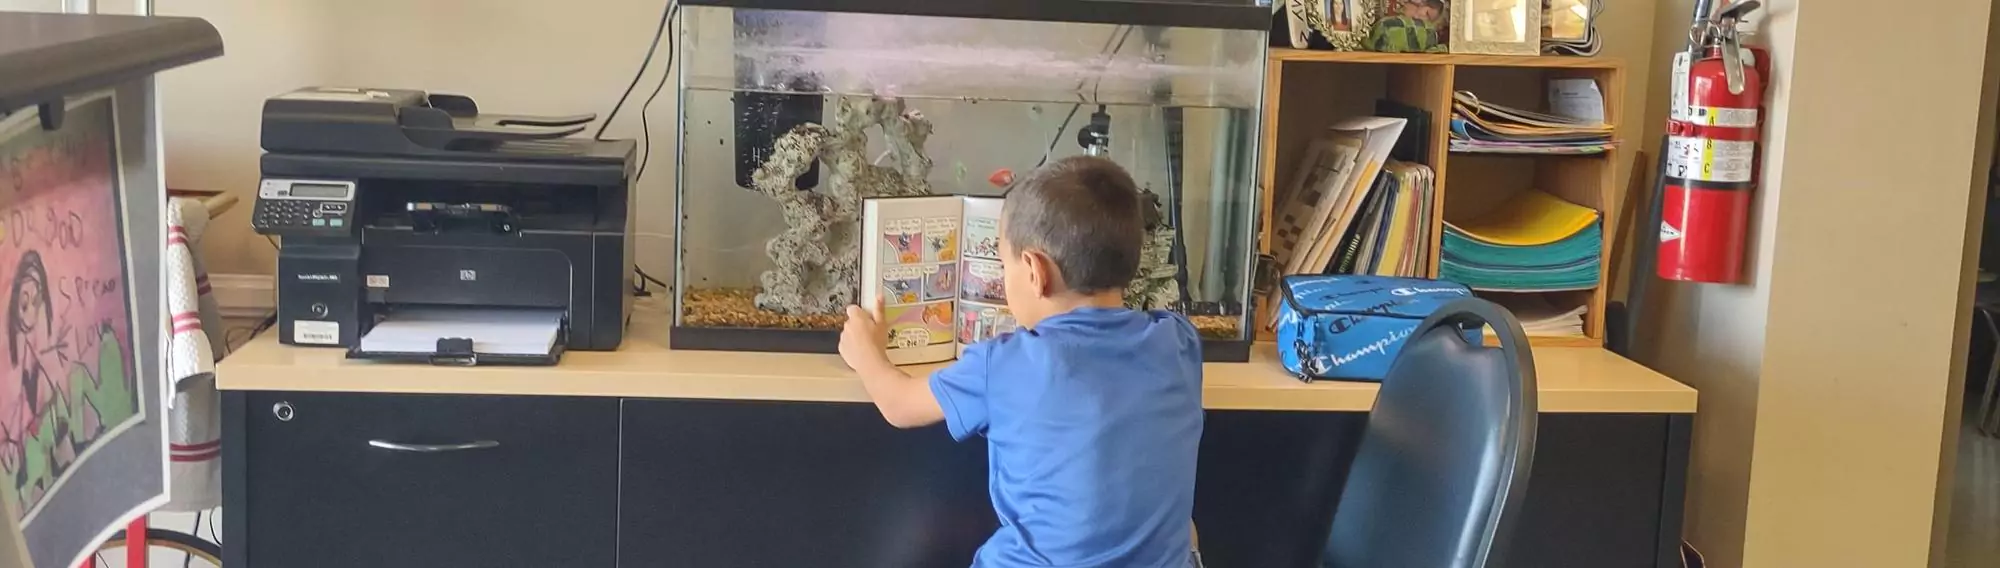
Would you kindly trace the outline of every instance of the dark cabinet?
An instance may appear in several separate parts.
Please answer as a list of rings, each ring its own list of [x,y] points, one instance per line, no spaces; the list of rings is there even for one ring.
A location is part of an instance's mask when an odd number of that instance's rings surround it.
[[[239,450],[227,454],[245,461],[229,466],[244,491],[229,498],[231,532],[230,565],[261,567],[367,566],[377,568],[454,566],[615,567],[618,468],[618,403],[616,399],[255,392],[231,394],[229,420],[242,433],[231,441]]]
[[[878,568],[963,568],[997,525],[987,493],[985,443],[954,443],[942,426],[903,431],[887,425],[872,405],[745,401],[627,400],[624,404],[619,554],[622,566]]]

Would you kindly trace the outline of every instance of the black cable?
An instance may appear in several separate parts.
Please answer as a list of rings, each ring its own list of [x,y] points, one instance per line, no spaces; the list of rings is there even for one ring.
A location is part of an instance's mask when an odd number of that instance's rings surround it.
[[[1034,167],[1039,168],[1047,163],[1054,150],[1060,142],[1085,101],[1079,93],[1080,102],[1074,104],[1065,118],[1053,136],[1043,156]],[[1128,25],[1121,25],[1108,35],[1104,47],[1100,48],[1100,54],[1113,57],[1120,51],[1133,28]],[[1101,73],[1096,77],[1097,81],[1093,89],[1093,98],[1097,97],[1097,91],[1101,89],[1102,77]],[[1081,90],[1091,79],[1084,79],[1079,81],[1076,89]]]
[[[671,289],[671,286],[663,281],[646,273],[643,269],[639,269],[635,268],[635,272],[645,281],[655,284],[663,288]]]
[[[613,122],[650,65],[661,39],[666,32],[672,11],[679,4],[674,0],[669,0],[667,6],[663,7],[662,14],[645,56],[635,74],[613,108],[600,125],[593,137],[598,140],[604,140],[603,136],[609,125]]]
[[[674,57],[675,51],[673,30],[669,29],[666,34],[668,45],[666,51],[667,63],[654,88],[641,107],[640,114],[642,126],[642,154],[641,163],[635,175],[635,181],[643,178],[651,157],[650,138],[650,126],[648,118],[648,112],[651,105],[663,89],[668,79],[672,75],[675,61]],[[677,1],[672,1],[668,10],[668,19],[679,12],[679,5]]]
[[[195,518],[191,536],[199,538],[203,512],[197,511]],[[193,556],[192,554],[187,554],[184,559],[183,568],[191,568]]]

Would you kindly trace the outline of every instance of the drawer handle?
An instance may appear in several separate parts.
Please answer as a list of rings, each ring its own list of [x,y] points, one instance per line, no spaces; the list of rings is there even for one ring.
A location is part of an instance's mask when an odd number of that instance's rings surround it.
[[[499,446],[498,441],[488,440],[480,440],[471,442],[455,444],[411,444],[379,440],[369,440],[369,445],[373,447],[397,451],[420,453],[435,453],[472,450],[489,449]]]

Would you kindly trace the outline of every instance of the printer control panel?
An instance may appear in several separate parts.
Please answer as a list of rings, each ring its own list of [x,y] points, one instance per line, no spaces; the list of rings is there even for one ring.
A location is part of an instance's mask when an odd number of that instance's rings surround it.
[[[352,235],[354,230],[354,204],[356,189],[356,182],[343,180],[266,179],[261,182],[252,220],[253,229],[260,234],[283,236],[322,237],[340,237]]]

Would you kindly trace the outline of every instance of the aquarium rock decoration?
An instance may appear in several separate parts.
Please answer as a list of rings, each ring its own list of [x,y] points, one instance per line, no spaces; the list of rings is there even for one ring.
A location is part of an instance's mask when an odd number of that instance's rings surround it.
[[[810,123],[797,126],[776,141],[770,156],[752,176],[755,189],[779,202],[787,229],[767,243],[766,251],[776,267],[761,274],[762,291],[754,299],[758,309],[793,315],[837,313],[858,300],[861,200],[865,198],[930,195],[927,179],[934,162],[922,150],[933,128],[929,121],[897,99],[840,97],[830,127]],[[871,164],[866,154],[869,127],[881,129],[891,158],[886,165]],[[816,190],[796,190],[794,181],[809,170],[816,160],[825,163],[823,186]]]
[[[1125,305],[1129,308],[1140,310],[1170,309],[1181,300],[1177,281],[1178,267],[1171,262],[1170,257],[1176,230],[1164,221],[1157,193],[1146,192],[1142,198],[1149,202],[1145,214],[1145,231],[1142,243],[1139,266],[1134,278],[1125,291],[1123,297]]]

